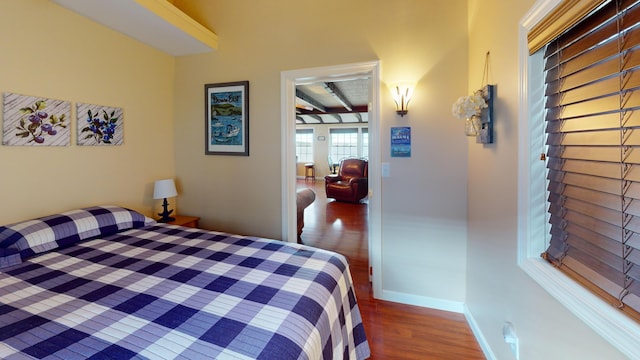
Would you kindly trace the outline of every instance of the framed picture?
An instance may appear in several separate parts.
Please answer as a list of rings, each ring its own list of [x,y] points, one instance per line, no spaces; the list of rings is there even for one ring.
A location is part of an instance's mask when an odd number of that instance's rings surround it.
[[[121,108],[104,106],[100,105],[83,103],[76,103],[77,130],[77,144],[81,146],[123,145],[123,132],[124,128],[123,119],[123,109]]]
[[[391,127],[391,137],[390,141],[391,153],[391,157],[411,157],[411,127]]]
[[[68,146],[70,142],[70,129],[69,125],[71,105],[68,101],[9,93],[4,93],[3,108],[3,145],[16,146]]]
[[[213,84],[205,84],[205,155],[230,155],[249,156],[249,82],[245,81]]]

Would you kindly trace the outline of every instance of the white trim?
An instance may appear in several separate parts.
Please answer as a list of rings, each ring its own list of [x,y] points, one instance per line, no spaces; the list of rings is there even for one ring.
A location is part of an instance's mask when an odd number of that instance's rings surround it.
[[[546,232],[540,230],[546,227],[546,197],[541,195],[544,191],[544,171],[538,171],[542,163],[536,159],[539,155],[534,151],[536,138],[534,129],[536,113],[532,101],[535,85],[530,83],[529,70],[537,66],[535,56],[530,58],[527,43],[527,32],[558,4],[561,0],[541,0],[536,3],[520,22],[519,40],[520,62],[519,93],[520,106],[519,111],[519,144],[518,155],[519,159],[518,180],[518,266],[557,300],[596,332],[629,358],[640,359],[640,325],[575,282],[540,258],[540,245],[545,243]],[[536,106],[541,105],[542,101],[536,101]]]
[[[465,304],[462,302],[440,299],[431,297],[421,296],[393,291],[387,290],[383,290],[381,299],[388,301],[411,305],[417,306],[450,312],[459,313],[461,314],[465,312]]]
[[[296,125],[295,118],[295,85],[300,84],[343,79],[365,76],[369,76],[370,80],[371,94],[368,119],[369,123],[369,173],[375,175],[369,177],[369,261],[373,269],[381,269],[382,260],[381,247],[381,182],[380,177],[374,174],[380,174],[380,122],[379,118],[380,108],[380,60],[342,65],[285,71],[281,72],[281,130],[282,146],[281,150],[282,202],[282,237],[284,241],[297,242],[296,225],[295,183],[295,145],[293,137]],[[382,290],[382,271],[373,271],[372,281],[374,298],[378,298]]]
[[[480,327],[473,316],[471,312],[465,304],[464,307],[464,312],[465,318],[471,329],[473,334],[482,350],[484,355],[487,360],[496,360],[497,358],[493,352],[487,340],[482,332]]]
[[[289,194],[295,194],[296,188],[296,184],[288,179],[295,179],[296,175],[295,150],[295,140],[293,136],[295,133],[295,86],[296,77],[291,74],[286,74],[284,71],[281,75],[281,165],[281,182],[282,220],[281,229],[283,241],[293,242],[297,242],[297,232],[295,228],[289,224],[296,224],[296,207],[295,198]]]

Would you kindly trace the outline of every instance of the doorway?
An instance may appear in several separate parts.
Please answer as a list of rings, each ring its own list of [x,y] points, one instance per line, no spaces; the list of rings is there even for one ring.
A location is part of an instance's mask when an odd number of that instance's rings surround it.
[[[371,279],[373,285],[374,297],[381,291],[381,278],[380,271],[374,271],[381,268],[381,226],[380,177],[376,174],[380,174],[380,123],[379,119],[380,97],[380,61],[369,62],[305,69],[281,72],[281,124],[282,146],[281,152],[282,170],[282,239],[289,242],[296,242],[297,235],[296,226],[296,204],[295,200],[296,184],[295,134],[296,128],[295,98],[297,85],[312,83],[323,81],[329,82],[356,77],[367,76],[370,80],[370,101],[368,118],[369,128],[369,226],[368,237],[369,267],[373,269]]]

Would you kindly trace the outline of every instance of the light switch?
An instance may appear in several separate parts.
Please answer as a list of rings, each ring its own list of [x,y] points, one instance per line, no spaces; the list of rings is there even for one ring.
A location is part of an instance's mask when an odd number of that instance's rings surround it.
[[[390,177],[390,164],[388,163],[381,163],[381,175],[383,178],[386,177]]]

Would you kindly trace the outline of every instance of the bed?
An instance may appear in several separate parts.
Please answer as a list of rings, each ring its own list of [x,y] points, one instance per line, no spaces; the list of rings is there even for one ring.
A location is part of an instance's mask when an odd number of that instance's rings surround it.
[[[0,227],[0,359],[365,359],[370,355],[347,261],[339,254],[297,244],[158,223],[137,212],[117,206],[106,205],[80,209]]]

